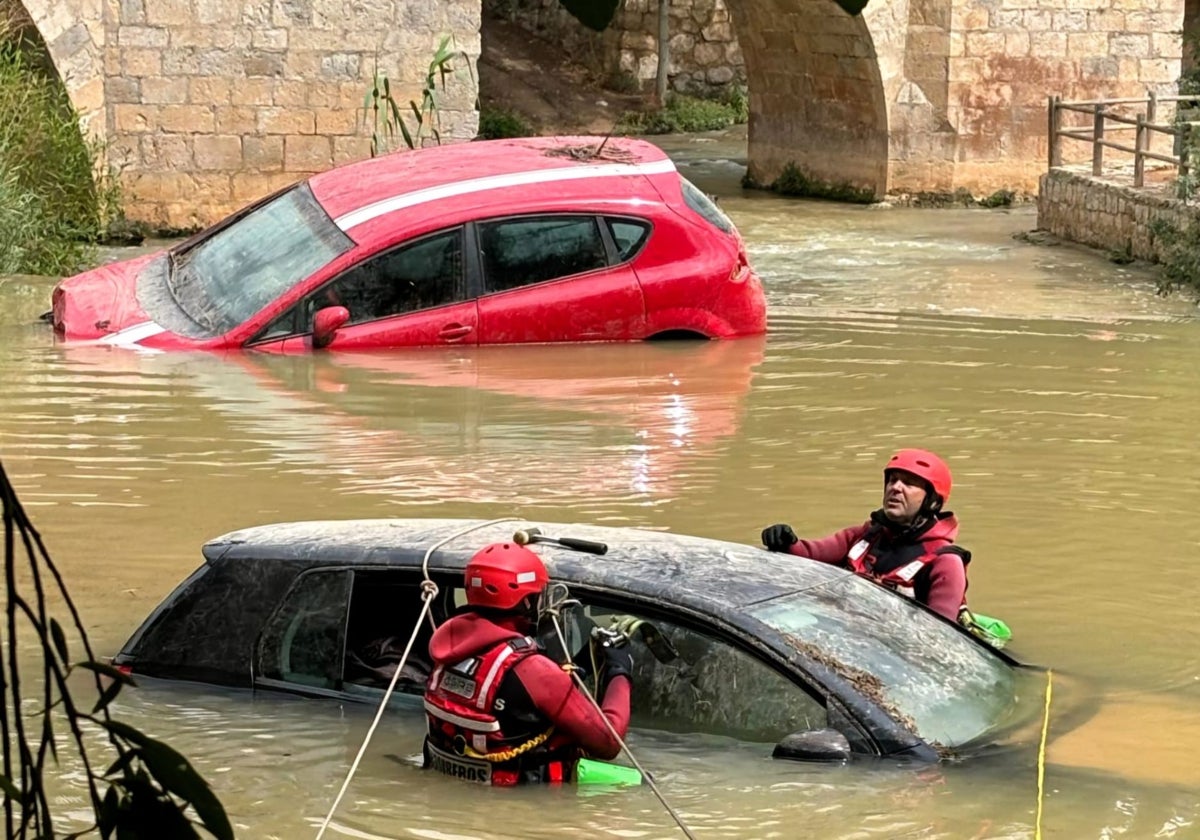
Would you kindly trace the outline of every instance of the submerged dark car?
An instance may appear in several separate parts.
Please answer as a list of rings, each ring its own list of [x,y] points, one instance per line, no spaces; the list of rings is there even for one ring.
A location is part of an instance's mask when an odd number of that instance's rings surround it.
[[[115,658],[113,663],[141,675],[379,703],[421,612],[423,568],[439,588],[430,610],[437,623],[463,605],[462,570],[471,554],[486,543],[512,539],[515,529],[540,528],[544,533],[605,543],[603,556],[544,542],[534,546],[555,582],[563,582],[580,605],[563,614],[568,647],[584,646],[587,626],[628,616],[647,620],[669,644],[652,650],[634,635],[634,726],[723,735],[778,745],[774,754],[797,758],[881,756],[931,760],[970,754],[1007,738],[1038,715],[1040,674],[920,606],[837,567],[778,556],[745,545],[656,531],[510,520],[391,519],[285,523],[249,528],[218,537],[203,546],[204,563],[155,609]],[[398,697],[420,695],[429,666],[425,653],[431,627],[426,619],[397,684]]]

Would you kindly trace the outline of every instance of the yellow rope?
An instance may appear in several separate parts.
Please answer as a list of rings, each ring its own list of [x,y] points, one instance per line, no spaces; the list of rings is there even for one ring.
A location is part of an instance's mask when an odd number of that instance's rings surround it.
[[[495,763],[508,761],[521,755],[535,748],[545,742],[552,734],[553,726],[528,741],[516,747],[496,752],[486,753],[480,753],[468,746],[464,746],[464,754],[470,757],[484,760]]]
[[[1045,697],[1044,717],[1038,754],[1037,775],[1037,803],[1035,823],[1035,840],[1041,840],[1041,830],[1044,795],[1045,755],[1052,695],[1052,673],[1048,668],[1047,673],[1047,683]]]

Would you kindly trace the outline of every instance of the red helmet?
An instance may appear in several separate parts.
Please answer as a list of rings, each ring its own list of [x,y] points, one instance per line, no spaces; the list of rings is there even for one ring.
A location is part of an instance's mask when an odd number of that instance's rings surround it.
[[[932,452],[918,449],[903,449],[893,455],[884,468],[884,474],[891,470],[903,470],[922,478],[930,484],[935,494],[940,497],[943,504],[947,502],[951,491],[952,483],[951,473],[945,462]]]
[[[490,544],[474,554],[465,568],[464,579],[467,601],[469,605],[502,609],[511,609],[516,606],[527,596],[541,593],[550,579],[541,559],[527,547],[510,542]]]

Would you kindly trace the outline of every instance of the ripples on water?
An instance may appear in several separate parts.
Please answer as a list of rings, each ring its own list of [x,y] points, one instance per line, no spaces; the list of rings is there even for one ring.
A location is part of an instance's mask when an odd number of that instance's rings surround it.
[[[1047,837],[1195,837],[1200,781],[1189,752],[1200,742],[1200,654],[1186,642],[1200,588],[1188,570],[1200,541],[1191,527],[1200,463],[1194,441],[1200,334],[1191,304],[1155,296],[1151,274],[1070,248],[1033,247],[1011,236],[1034,226],[1033,212],[874,210],[740,193],[738,166],[695,162],[685,171],[720,199],[744,234],[771,301],[769,337],[704,345],[462,349],[292,358],[133,353],[54,346],[36,317],[46,304],[49,284],[24,278],[0,279],[0,456],[72,588],[100,650],[113,651],[168,590],[200,562],[199,544],[217,534],[262,521],[361,516],[523,516],[664,528],[754,543],[763,525],[783,520],[814,536],[859,520],[880,501],[880,464],[899,445],[926,444],[951,460],[963,543],[973,550],[971,603],[1015,626],[1015,654],[1076,676],[1105,702],[1090,728],[1056,734],[1047,775]],[[1030,837],[1037,798],[1032,758],[923,769],[888,766],[829,768],[770,762],[766,747],[638,732],[633,745],[698,837]],[[368,727],[372,709],[157,684],[129,694],[119,713],[185,751],[212,781],[246,837],[314,837]],[[650,792],[480,791],[424,774],[405,762],[420,748],[419,717],[389,714],[327,836],[438,838],[592,836],[652,838],[681,836]],[[68,774],[64,807],[83,804]]]

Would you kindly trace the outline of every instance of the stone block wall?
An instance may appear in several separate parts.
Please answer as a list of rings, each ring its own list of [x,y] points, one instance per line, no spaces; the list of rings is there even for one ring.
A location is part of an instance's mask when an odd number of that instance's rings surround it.
[[[1032,189],[1047,165],[1047,97],[1055,93],[1068,100],[1145,96],[1149,88],[1161,95],[1173,93],[1180,73],[1182,46],[1180,31],[1184,17],[1184,0],[969,0],[953,0],[950,12],[947,71],[948,91],[945,116],[957,136],[953,181],[958,186],[982,193],[1003,186]]]
[[[596,33],[585,27],[563,9],[558,0],[511,0],[502,5],[490,2],[485,5],[542,39],[563,45],[583,63],[615,85],[623,79],[640,90],[654,90],[657,73],[658,0],[624,0],[611,26],[604,33]],[[726,0],[675,0],[669,8],[669,77],[671,90],[696,95],[719,95],[732,84],[745,84],[744,60]]]
[[[1195,210],[1172,198],[1063,169],[1054,169],[1041,176],[1038,197],[1038,228],[1049,232],[1059,238],[1107,250],[1122,252],[1146,261],[1159,261],[1160,255],[1150,228],[1151,222],[1161,219],[1177,227],[1183,227],[1196,217]]]
[[[269,4],[236,0],[111,0],[103,55],[110,163],[120,169],[129,216],[157,228],[189,229],[206,225],[260,197],[337,164],[367,157],[373,128],[372,117],[361,109],[376,70],[390,78],[392,94],[406,112],[410,99],[419,101],[429,63],[443,35],[453,35],[453,46],[465,53],[439,102],[443,140],[466,140],[476,134],[474,66],[480,52],[478,0],[416,0],[394,4],[383,0],[281,0]]]
[[[830,1],[797,3],[787,14],[780,13],[776,0],[741,0],[738,14],[758,24],[742,33],[751,92],[750,102],[748,179],[767,187],[791,170],[799,173],[804,180],[828,189],[833,194],[882,197],[886,187],[889,142],[886,105],[881,71],[886,57],[875,52],[871,37],[871,17],[851,17]],[[897,5],[881,3],[873,14],[892,14]]]

